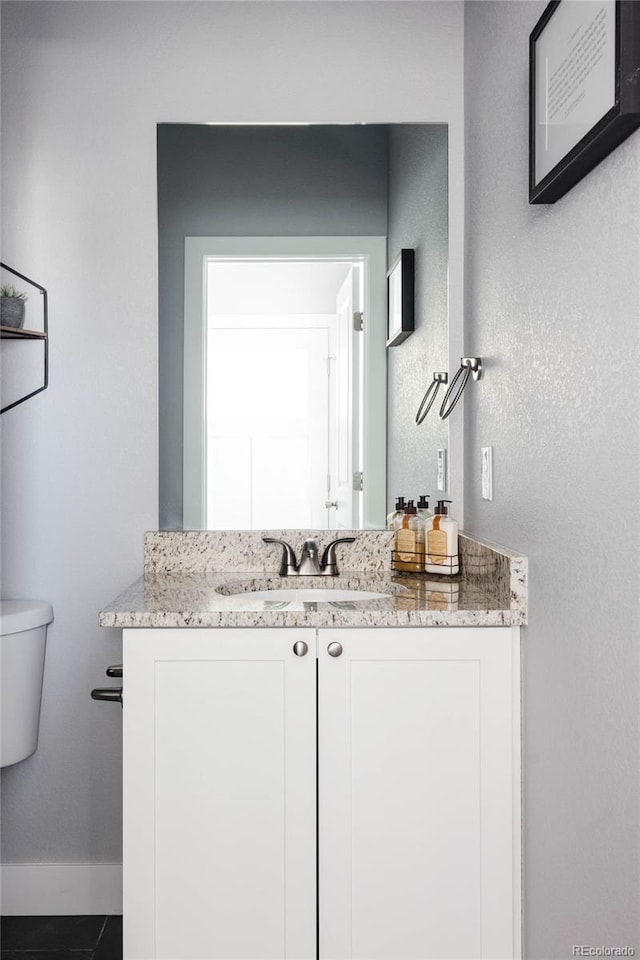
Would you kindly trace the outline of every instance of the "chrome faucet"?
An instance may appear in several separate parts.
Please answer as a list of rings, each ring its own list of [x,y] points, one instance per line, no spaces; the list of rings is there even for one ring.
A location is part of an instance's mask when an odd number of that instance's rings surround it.
[[[348,537],[338,538],[330,542],[325,549],[320,562],[318,558],[318,545],[314,539],[306,539],[302,548],[300,563],[297,563],[295,552],[291,546],[283,540],[263,537],[264,543],[277,543],[283,547],[282,559],[279,572],[280,576],[306,576],[310,575],[323,576],[335,576],[339,574],[335,550],[337,544],[355,542],[355,537]]]
[[[314,539],[308,539],[304,541],[302,549],[300,561],[297,570],[298,575],[322,575],[322,570],[319,562],[318,547]]]

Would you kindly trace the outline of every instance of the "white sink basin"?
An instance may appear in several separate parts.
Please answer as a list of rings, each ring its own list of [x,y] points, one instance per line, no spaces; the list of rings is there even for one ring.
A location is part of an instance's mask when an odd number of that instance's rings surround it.
[[[239,592],[232,594],[235,598],[244,597],[251,600],[281,602],[303,602],[326,603],[349,601],[354,602],[364,602],[384,599],[389,597],[389,594],[370,591],[364,591],[352,589],[294,588],[274,588],[274,589]]]

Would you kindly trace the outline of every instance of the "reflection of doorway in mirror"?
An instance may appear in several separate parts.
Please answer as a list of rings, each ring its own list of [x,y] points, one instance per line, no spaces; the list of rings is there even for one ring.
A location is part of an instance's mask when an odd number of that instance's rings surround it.
[[[362,341],[362,325],[355,319],[361,315],[364,283],[364,265],[354,263],[350,267],[346,277],[336,296],[336,318],[335,345],[330,369],[332,376],[330,383],[330,450],[329,499],[334,515],[327,518],[329,527],[339,529],[360,529],[363,524],[363,504],[362,487],[356,481],[357,473],[362,470],[363,456],[363,373],[364,353]]]
[[[360,304],[363,280],[361,263],[330,259],[306,260],[209,258],[205,270],[206,321],[205,419],[206,525],[209,529],[350,528],[361,523],[362,493],[354,490],[353,473],[361,468],[362,427],[360,423],[362,350],[353,317]]]

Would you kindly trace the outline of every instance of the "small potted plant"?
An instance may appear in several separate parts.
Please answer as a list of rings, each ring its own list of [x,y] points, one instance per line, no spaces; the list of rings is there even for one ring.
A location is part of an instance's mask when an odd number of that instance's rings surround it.
[[[9,284],[0,286],[0,325],[18,328],[23,327],[25,311],[25,303],[27,296],[24,292],[18,291],[13,285]]]

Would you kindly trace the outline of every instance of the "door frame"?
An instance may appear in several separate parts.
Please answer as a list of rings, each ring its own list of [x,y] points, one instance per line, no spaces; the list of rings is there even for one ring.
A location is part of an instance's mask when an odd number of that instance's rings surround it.
[[[206,263],[209,258],[228,257],[232,259],[272,257],[276,259],[361,259],[364,263],[364,334],[363,434],[364,438],[363,469],[364,476],[363,511],[365,529],[379,529],[385,527],[386,505],[386,323],[385,317],[387,237],[383,236],[364,236],[324,237],[185,237],[183,443],[183,529],[203,529],[205,522],[205,394],[204,390],[206,331]]]

